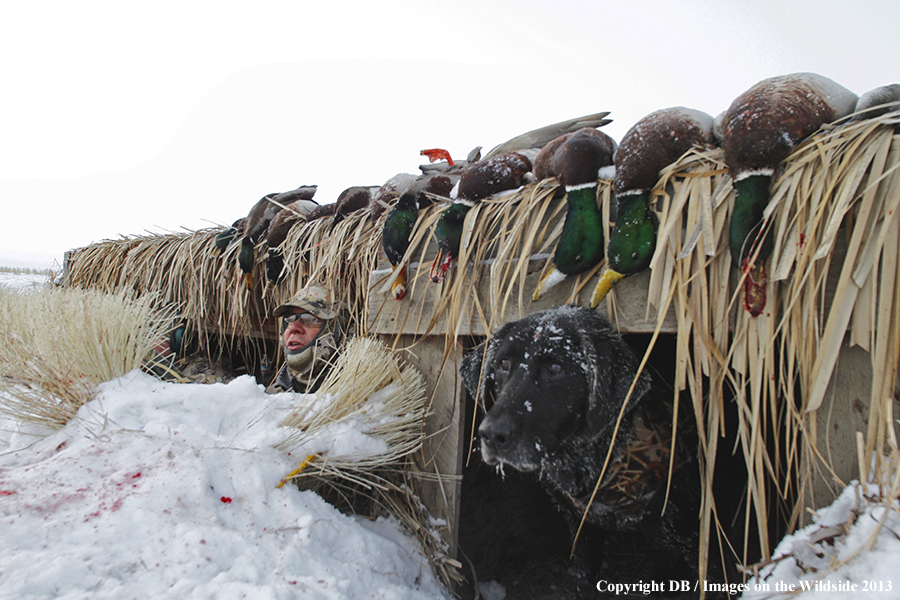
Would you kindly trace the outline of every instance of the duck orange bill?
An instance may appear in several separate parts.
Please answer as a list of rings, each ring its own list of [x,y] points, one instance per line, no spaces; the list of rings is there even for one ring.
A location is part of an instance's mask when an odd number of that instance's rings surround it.
[[[439,249],[438,252],[433,261],[430,274],[432,281],[436,283],[443,283],[452,261],[452,257],[450,253],[445,253]]]
[[[767,300],[767,271],[764,264],[756,265],[750,265],[745,258],[743,265],[743,270],[746,275],[743,282],[744,291],[743,306],[754,317],[758,316],[764,310]]]
[[[392,270],[395,274],[394,280],[391,286],[391,290],[393,297],[397,300],[402,300],[405,296],[407,288],[406,289],[407,275],[407,268],[405,264],[404,266],[396,267],[392,266]]]
[[[254,281],[252,273],[244,273],[242,276],[246,289],[252,290],[254,286]]]
[[[566,275],[560,271],[555,265],[551,265],[550,268],[540,280],[537,285],[533,294],[533,301],[539,300],[542,296],[559,283],[565,279]]]
[[[595,288],[591,300],[591,308],[596,308],[604,299],[608,293],[617,282],[625,277],[625,274],[620,273],[607,267],[602,275]]]

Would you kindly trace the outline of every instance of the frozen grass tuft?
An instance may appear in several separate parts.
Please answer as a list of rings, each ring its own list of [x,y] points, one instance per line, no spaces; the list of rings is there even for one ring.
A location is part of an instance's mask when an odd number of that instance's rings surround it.
[[[0,287],[0,327],[5,333],[5,343],[0,344],[0,411],[18,420],[55,428],[64,426],[83,404],[93,397],[97,385],[140,367],[159,340],[166,337],[172,322],[171,316],[154,310],[150,295],[135,300],[125,293],[109,294],[86,290],[51,288],[27,292]]]

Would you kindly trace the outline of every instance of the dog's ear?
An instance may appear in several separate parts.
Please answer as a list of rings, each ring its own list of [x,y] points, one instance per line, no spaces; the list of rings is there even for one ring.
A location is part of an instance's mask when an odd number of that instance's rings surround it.
[[[459,370],[465,386],[470,395],[475,398],[482,398],[485,393],[484,369],[491,364],[494,354],[504,339],[515,326],[515,322],[505,324],[494,330],[492,334],[483,342],[474,348],[464,356],[460,364]]]
[[[482,368],[485,354],[487,350],[487,341],[480,344],[467,353],[463,358],[460,364],[459,371],[464,384],[467,390],[472,397],[477,397],[481,383]]]
[[[592,385],[592,397],[589,404],[588,421],[598,431],[602,431],[611,423],[615,423],[627,399],[627,404],[624,412],[626,416],[633,412],[649,393],[652,387],[652,375],[645,369],[635,383],[634,379],[640,365],[640,360],[610,324],[604,322],[586,336],[590,338],[588,353],[592,353],[595,367]]]
[[[640,365],[639,361],[627,361],[627,367],[622,370],[615,382],[615,393],[617,410],[621,410],[621,406],[627,399],[628,405],[626,410],[626,414],[632,411],[649,393],[652,385],[652,378],[647,370],[642,371],[636,383],[634,378]],[[634,382],[634,387],[629,398],[628,393]]]

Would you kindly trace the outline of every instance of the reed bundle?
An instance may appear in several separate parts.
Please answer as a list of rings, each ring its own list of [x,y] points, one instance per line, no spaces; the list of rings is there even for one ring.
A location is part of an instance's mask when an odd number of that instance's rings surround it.
[[[424,434],[423,426],[426,410],[424,378],[415,368],[400,363],[396,354],[380,342],[371,338],[359,337],[354,339],[342,350],[318,393],[300,396],[300,402],[282,424],[295,430],[281,445],[282,449],[316,458],[304,461],[304,467],[295,477],[321,477],[326,474],[337,477],[365,477],[365,473],[378,468],[391,468],[400,465],[406,457],[420,448]],[[329,439],[330,434],[346,426],[372,440],[357,453],[348,454],[316,446],[316,440],[323,437]]]
[[[66,279],[67,286],[113,292],[126,289],[139,294],[154,294],[160,306],[175,306],[184,320],[194,325],[193,330],[205,337],[212,331],[228,333],[230,341],[240,343],[261,330],[277,305],[287,300],[300,288],[311,283],[323,284],[348,308],[354,321],[365,319],[367,300],[365,281],[376,263],[381,239],[372,233],[380,230],[380,220],[369,217],[368,211],[356,211],[334,226],[331,219],[321,219],[294,227],[280,248],[284,254],[285,270],[284,279],[265,295],[261,291],[266,281],[265,264],[268,249],[263,241],[255,247],[254,281],[261,282],[257,289],[249,290],[243,284],[237,262],[240,245],[236,239],[222,254],[215,250],[215,238],[226,228],[213,228],[200,231],[130,237],[105,241],[75,251]]]
[[[49,288],[24,294],[0,286],[0,322],[6,335],[5,343],[0,346],[0,410],[18,420],[48,427],[63,427],[79,408],[94,396],[97,385],[140,367],[158,342],[167,337],[172,322],[171,315],[155,310],[150,296],[135,300],[125,291],[113,295],[100,292]]]
[[[176,306],[184,318],[198,324],[209,324],[246,334],[252,323],[251,318],[235,318],[241,310],[246,316],[249,311],[242,303],[231,301],[231,293],[239,292],[238,284],[239,274],[236,263],[237,244],[233,244],[221,257],[215,250],[215,237],[225,229],[212,228],[201,231],[126,237],[116,240],[108,240],[76,250],[64,283],[71,288],[93,289],[113,293],[126,289],[137,295],[152,294],[161,306]]]
[[[321,388],[314,394],[301,396],[291,415],[281,423],[294,431],[279,445],[282,450],[305,457],[296,470],[286,476],[281,484],[292,479],[303,489],[336,491],[340,494],[361,493],[382,509],[398,518],[420,542],[435,571],[447,585],[458,578],[458,564],[450,555],[449,546],[436,531],[429,513],[412,491],[421,475],[413,472],[412,455],[420,449],[426,434],[424,426],[428,410],[424,377],[415,368],[399,359],[399,355],[377,340],[359,336],[351,341],[341,353]],[[331,445],[335,435],[344,438],[337,447]],[[360,438],[368,438],[346,447],[346,441]],[[357,436],[346,434],[350,430],[355,431]]]

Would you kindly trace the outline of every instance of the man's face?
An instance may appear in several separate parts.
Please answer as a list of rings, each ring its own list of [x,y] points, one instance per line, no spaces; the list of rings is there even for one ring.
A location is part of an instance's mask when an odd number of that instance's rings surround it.
[[[284,316],[285,327],[282,335],[284,344],[288,352],[294,352],[301,349],[312,341],[320,331],[324,323],[321,319],[301,309],[295,309],[290,313]]]

